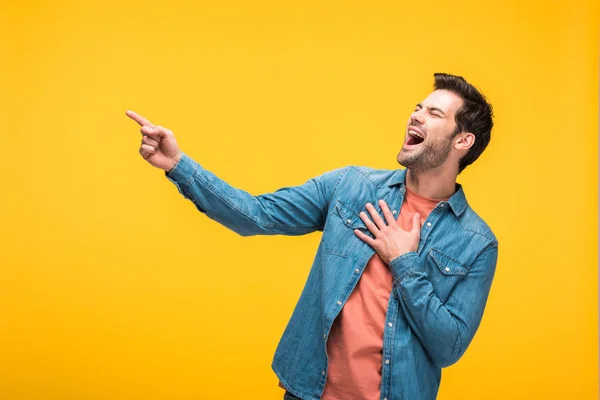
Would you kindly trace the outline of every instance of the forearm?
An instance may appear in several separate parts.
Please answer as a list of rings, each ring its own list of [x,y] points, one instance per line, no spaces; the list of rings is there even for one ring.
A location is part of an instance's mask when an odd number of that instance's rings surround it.
[[[205,169],[186,154],[182,154],[181,158],[174,168],[164,175],[177,186],[180,193],[195,204],[196,208],[210,218],[241,235],[246,236],[262,234],[267,235],[281,234],[290,235],[300,235],[323,229],[327,204],[320,179],[312,179],[299,186],[281,188],[274,192],[255,196],[241,189],[236,188],[219,178],[213,173]]]
[[[410,252],[391,261],[390,268],[394,277],[393,289],[413,330],[430,355],[435,364],[442,368],[453,364],[464,354],[480,324],[494,273],[497,254],[497,248],[482,253],[467,275],[456,286],[444,304],[437,296],[427,274],[416,253]]]

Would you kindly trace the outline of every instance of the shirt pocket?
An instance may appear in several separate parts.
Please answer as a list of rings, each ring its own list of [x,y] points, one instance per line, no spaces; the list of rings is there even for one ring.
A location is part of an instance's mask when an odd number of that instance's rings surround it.
[[[322,241],[324,249],[327,254],[343,257],[348,257],[361,239],[356,236],[353,229],[360,229],[365,233],[372,236],[361,219],[357,210],[348,204],[338,199],[335,204],[327,222],[327,226],[323,234]]]
[[[456,257],[446,254],[437,249],[433,248],[429,251],[427,259],[427,271],[435,293],[444,304],[455,285],[466,276],[469,271],[467,265]]]

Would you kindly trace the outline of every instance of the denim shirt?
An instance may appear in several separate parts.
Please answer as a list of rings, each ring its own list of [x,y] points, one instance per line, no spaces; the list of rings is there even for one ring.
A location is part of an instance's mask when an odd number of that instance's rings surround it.
[[[310,179],[301,185],[284,187],[273,192],[256,196],[230,185],[200,165],[184,153],[174,169],[165,174],[184,197],[192,201],[200,212],[242,236],[259,235],[301,235],[322,230],[322,235],[304,288],[276,349],[271,367],[288,391],[305,400],[317,400],[321,398],[328,372],[327,340],[332,324],[351,294],[369,260],[376,252],[356,235],[355,228],[373,237],[358,215],[371,202],[385,221],[377,200],[384,199],[392,211],[400,212],[405,194],[406,169],[384,170],[361,166],[348,166],[332,170]],[[441,382],[441,368],[452,365],[464,354],[480,324],[494,275],[498,254],[498,241],[488,226],[468,205],[461,185],[457,183],[455,193],[446,201],[441,201],[427,217],[422,227],[417,251],[405,253],[388,263],[393,277],[393,287],[388,302],[383,339],[383,356],[380,400],[416,400],[435,399]]]

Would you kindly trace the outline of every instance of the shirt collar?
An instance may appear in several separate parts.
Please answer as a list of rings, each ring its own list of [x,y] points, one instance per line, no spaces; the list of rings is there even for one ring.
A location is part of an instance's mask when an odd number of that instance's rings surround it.
[[[452,210],[456,216],[460,216],[466,209],[468,204],[461,184],[456,183],[455,189],[455,193],[449,198],[447,202]],[[389,187],[397,185],[400,185],[400,189],[403,194],[405,194],[406,186],[405,188],[406,169],[398,169],[393,172],[392,176],[388,179],[387,186]]]

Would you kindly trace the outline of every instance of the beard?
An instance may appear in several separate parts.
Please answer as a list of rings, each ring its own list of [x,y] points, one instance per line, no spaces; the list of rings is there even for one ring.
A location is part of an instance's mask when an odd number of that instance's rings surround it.
[[[424,141],[419,148],[407,152],[402,149],[398,155],[398,162],[402,165],[414,172],[418,173],[427,171],[438,167],[445,162],[452,148],[452,141],[453,135],[435,141]]]

